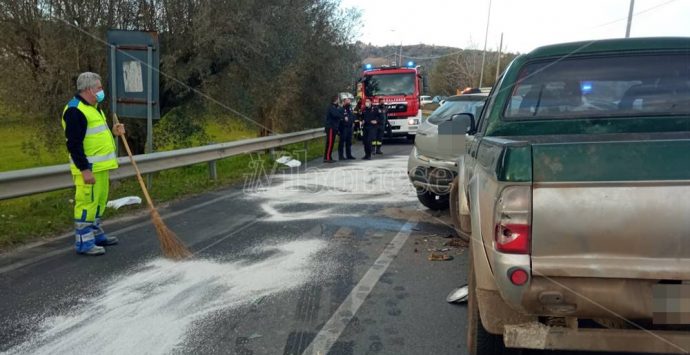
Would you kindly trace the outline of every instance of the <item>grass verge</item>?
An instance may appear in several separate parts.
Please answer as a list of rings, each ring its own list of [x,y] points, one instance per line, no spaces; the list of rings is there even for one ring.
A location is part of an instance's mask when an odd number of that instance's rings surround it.
[[[61,190],[13,199],[0,202],[0,250],[5,250],[36,240],[68,232],[72,229],[73,199],[73,189]],[[209,180],[208,163],[206,163],[154,173],[151,195],[157,204],[179,199],[204,192],[216,190],[235,184],[250,176],[257,160],[270,170],[274,163],[269,154],[254,154],[231,157],[217,161],[217,180]],[[323,138],[308,141],[305,152],[305,143],[297,143],[279,149],[303,161],[313,159],[323,154]],[[111,183],[110,200],[131,195],[143,196],[134,177]],[[106,214],[106,219],[133,213],[142,209],[146,205],[125,207],[118,210],[109,209]]]

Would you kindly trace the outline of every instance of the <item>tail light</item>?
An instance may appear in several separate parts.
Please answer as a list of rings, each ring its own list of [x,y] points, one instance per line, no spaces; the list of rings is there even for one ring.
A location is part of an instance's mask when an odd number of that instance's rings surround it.
[[[501,194],[496,205],[495,212],[495,249],[500,252],[515,254],[530,254],[531,226],[531,186],[511,186],[504,189]]]

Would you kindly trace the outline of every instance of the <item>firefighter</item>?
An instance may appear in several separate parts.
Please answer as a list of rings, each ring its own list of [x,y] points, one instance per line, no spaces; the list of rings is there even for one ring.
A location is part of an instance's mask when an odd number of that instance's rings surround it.
[[[74,211],[75,233],[75,248],[77,253],[85,255],[101,255],[106,253],[104,247],[119,243],[115,236],[107,236],[101,226],[101,219],[105,210],[109,192],[109,171],[118,168],[113,135],[121,135],[125,133],[123,124],[114,124],[111,134],[104,113],[97,105],[105,98],[100,76],[96,73],[86,72],[79,75],[76,82],[78,92],[64,108],[61,121],[65,133],[67,149],[70,157],[70,168],[76,189]]]
[[[363,123],[363,140],[364,144],[365,156],[361,159],[367,160],[371,160],[372,150],[372,142],[376,135],[376,128],[380,119],[380,112],[374,107],[372,105],[371,99],[366,98],[365,101],[365,106],[361,113],[361,119]]]
[[[335,137],[338,131],[339,126],[343,116],[343,112],[338,103],[339,99],[338,95],[334,95],[332,98],[331,103],[327,111],[325,122],[325,130],[326,134],[325,151],[323,161],[326,163],[331,163],[335,162],[332,158],[332,153],[335,141]]]
[[[374,154],[379,154],[379,155],[383,154],[381,150],[384,133],[387,128],[388,123],[387,120],[387,110],[385,105],[383,99],[379,99],[377,109],[380,115],[380,120],[377,125],[376,130],[376,136],[373,142]]]
[[[343,101],[343,105],[342,109],[343,113],[343,118],[340,122],[339,129],[339,139],[338,150],[339,160],[351,160],[355,159],[351,153],[351,149],[355,117],[351,107],[351,103],[349,98],[345,98]]]
[[[361,114],[362,108],[361,97],[357,97],[353,110],[354,118],[355,116],[354,126],[353,137],[358,140],[363,141],[363,123],[361,120]]]

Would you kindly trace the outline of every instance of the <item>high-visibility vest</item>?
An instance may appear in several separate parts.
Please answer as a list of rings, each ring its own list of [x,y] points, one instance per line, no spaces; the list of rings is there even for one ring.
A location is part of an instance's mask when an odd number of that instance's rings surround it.
[[[103,112],[95,106],[85,104],[75,96],[65,107],[63,111],[62,123],[63,129],[67,128],[64,119],[64,114],[68,108],[75,107],[86,117],[87,123],[87,128],[83,143],[84,152],[91,166],[92,172],[104,171],[118,168],[117,157],[115,151],[115,142]],[[70,155],[70,166],[72,174],[79,174],[81,173],[72,160]]]

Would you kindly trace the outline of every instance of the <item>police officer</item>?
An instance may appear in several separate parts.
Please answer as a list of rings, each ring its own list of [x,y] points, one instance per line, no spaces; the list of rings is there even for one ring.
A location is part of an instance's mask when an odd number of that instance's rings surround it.
[[[365,155],[362,159],[367,160],[371,160],[372,150],[372,142],[375,138],[377,125],[380,120],[380,112],[374,107],[372,105],[371,99],[366,98],[365,102],[365,106],[361,113],[361,119],[363,122],[363,127],[364,131],[363,136]]]
[[[337,94],[332,97],[331,103],[327,111],[325,122],[326,141],[323,161],[326,163],[331,163],[335,162],[332,158],[332,152],[335,141],[335,137],[339,129],[340,123],[343,118],[343,112],[338,104],[339,98]]]
[[[343,105],[342,109],[343,113],[343,118],[340,122],[339,129],[339,139],[338,150],[339,160],[351,160],[355,159],[351,153],[351,149],[355,117],[351,105],[350,98],[345,98],[343,101]]]
[[[75,232],[75,248],[77,253],[85,255],[101,255],[105,253],[104,247],[119,243],[115,236],[107,236],[101,227],[101,218],[105,212],[109,188],[109,171],[118,168],[113,135],[121,135],[125,133],[123,124],[116,124],[110,131],[103,111],[97,106],[105,97],[100,77],[97,73],[85,72],[79,75],[76,82],[78,92],[64,108],[61,121],[65,132],[66,144],[70,158],[70,168],[76,189],[74,210]]]

